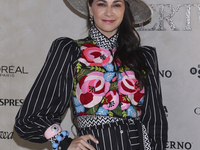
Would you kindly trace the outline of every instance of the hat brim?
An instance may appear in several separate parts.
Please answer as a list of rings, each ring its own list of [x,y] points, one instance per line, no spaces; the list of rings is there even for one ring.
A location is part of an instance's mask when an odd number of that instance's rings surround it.
[[[144,1],[138,0],[125,0],[129,3],[132,14],[134,18],[135,24],[141,24],[145,22],[146,22],[151,19],[152,13],[151,9],[150,8]],[[86,16],[88,15],[87,0],[67,0],[74,9],[75,9],[82,14]]]

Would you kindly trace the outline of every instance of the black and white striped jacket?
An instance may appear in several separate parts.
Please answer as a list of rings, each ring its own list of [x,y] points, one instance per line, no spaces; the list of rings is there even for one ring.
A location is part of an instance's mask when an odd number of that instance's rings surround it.
[[[55,123],[60,124],[61,122],[61,117],[65,112],[69,104],[72,91],[73,83],[74,71],[77,59],[81,56],[81,51],[77,44],[74,40],[67,38],[57,38],[53,43],[48,54],[44,65],[41,70],[25,100],[16,117],[15,128],[16,131],[21,138],[34,142],[42,143],[47,141],[44,136],[44,133],[48,127]],[[155,49],[151,47],[143,47],[144,55],[146,59],[146,62],[149,67],[152,74],[147,74],[146,78],[145,95],[145,99],[142,107],[142,111],[141,122],[145,125],[150,138],[151,146],[153,150],[163,150],[166,144],[167,140],[167,132],[168,128],[165,114],[162,103],[161,89],[160,86],[158,65],[156,53]]]

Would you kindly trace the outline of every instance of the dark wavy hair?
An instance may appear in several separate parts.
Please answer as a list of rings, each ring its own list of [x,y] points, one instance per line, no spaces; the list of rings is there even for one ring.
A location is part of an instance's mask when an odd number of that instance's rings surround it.
[[[134,19],[130,10],[128,2],[125,1],[125,9],[124,16],[122,22],[119,27],[118,47],[117,50],[114,55],[114,60],[115,62],[118,57],[122,63],[122,66],[125,70],[125,66],[129,67],[132,71],[134,71],[136,77],[140,84],[139,84],[141,89],[145,84],[145,72],[147,72],[146,60],[145,59],[140,46],[141,42],[140,37],[137,31],[135,30]],[[89,5],[92,6],[93,0],[89,0]],[[90,27],[90,23],[89,18],[88,16],[88,27]]]

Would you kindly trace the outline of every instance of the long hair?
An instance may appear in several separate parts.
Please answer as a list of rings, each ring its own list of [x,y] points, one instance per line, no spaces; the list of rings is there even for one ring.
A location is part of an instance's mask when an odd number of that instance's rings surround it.
[[[120,25],[118,31],[119,29],[118,45],[117,50],[114,55],[114,63],[118,57],[122,64],[122,66],[125,70],[125,66],[129,67],[132,71],[134,71],[136,78],[139,82],[140,84],[140,88],[142,88],[145,84],[145,72],[147,72],[146,60],[145,59],[140,46],[141,42],[140,37],[138,33],[135,29],[134,23],[134,19],[130,10],[128,2],[125,1],[125,10],[123,19],[121,24]],[[89,5],[92,6],[93,0],[89,0]],[[90,23],[89,18],[88,16],[88,27],[90,27]]]

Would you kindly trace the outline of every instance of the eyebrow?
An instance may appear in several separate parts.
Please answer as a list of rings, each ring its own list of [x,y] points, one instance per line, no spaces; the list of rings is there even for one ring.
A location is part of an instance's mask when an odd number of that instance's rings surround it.
[[[122,2],[122,0],[116,0],[112,3]],[[97,2],[101,1],[107,3],[107,1],[105,0],[98,0]]]

